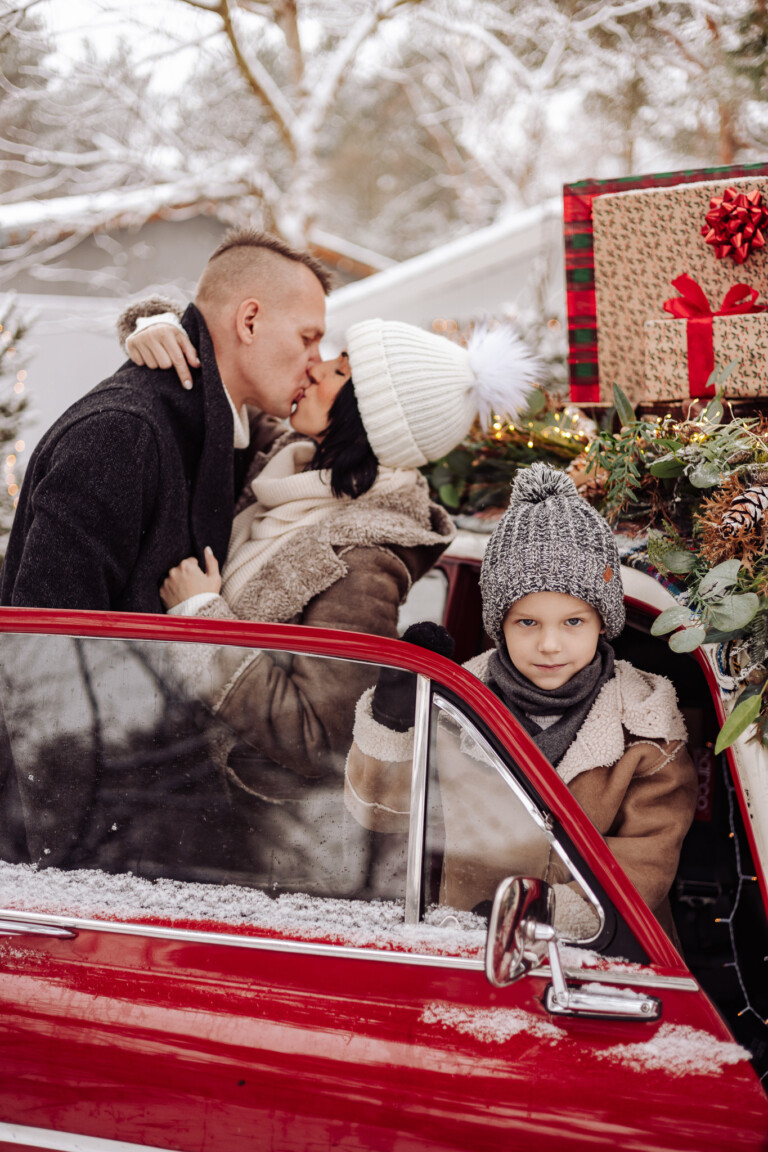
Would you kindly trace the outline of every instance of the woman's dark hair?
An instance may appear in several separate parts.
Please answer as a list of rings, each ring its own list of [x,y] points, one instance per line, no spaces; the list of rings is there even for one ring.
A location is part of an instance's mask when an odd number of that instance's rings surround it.
[[[351,377],[339,391],[330,410],[328,427],[308,468],[314,470],[330,469],[332,493],[337,497],[347,495],[353,498],[359,497],[369,490],[375,482],[378,471],[378,461],[370,445],[361,418]]]

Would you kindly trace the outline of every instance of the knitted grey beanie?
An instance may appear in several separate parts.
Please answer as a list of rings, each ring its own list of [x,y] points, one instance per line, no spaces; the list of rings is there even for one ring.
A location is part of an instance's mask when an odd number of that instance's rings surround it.
[[[489,636],[498,644],[503,644],[503,620],[512,604],[530,594],[543,591],[552,591],[574,596],[593,606],[600,613],[608,640],[617,637],[624,627],[625,616],[618,550],[612,533],[605,519],[582,498],[569,477],[544,463],[536,463],[517,473],[513,483],[509,505],[487,546],[480,575],[484,626]]]

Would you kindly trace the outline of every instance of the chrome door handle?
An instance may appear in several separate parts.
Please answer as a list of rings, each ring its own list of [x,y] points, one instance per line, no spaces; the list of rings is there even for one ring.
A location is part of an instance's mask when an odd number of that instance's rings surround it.
[[[34,935],[52,938],[71,939],[76,937],[77,933],[73,930],[63,927],[43,924],[35,922],[19,921],[4,919],[0,919],[0,936]]]

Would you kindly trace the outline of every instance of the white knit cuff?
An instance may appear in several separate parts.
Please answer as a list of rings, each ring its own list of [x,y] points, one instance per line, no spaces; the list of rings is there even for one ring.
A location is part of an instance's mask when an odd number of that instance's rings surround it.
[[[194,616],[206,605],[219,598],[217,593],[205,592],[196,594],[167,610],[167,614],[173,616]]]
[[[147,328],[160,324],[168,324],[182,331],[185,331],[177,315],[171,312],[139,317],[135,320],[134,333],[137,333]]]

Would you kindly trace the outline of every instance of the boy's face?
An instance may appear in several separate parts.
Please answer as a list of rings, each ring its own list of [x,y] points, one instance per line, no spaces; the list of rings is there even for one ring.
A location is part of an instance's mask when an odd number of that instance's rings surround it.
[[[555,592],[546,591],[531,594],[514,603],[504,619],[503,630],[509,656],[516,669],[541,689],[557,689],[565,684],[579,671],[591,663],[596,651],[599,635],[604,631],[600,615],[595,608],[578,598]]]

